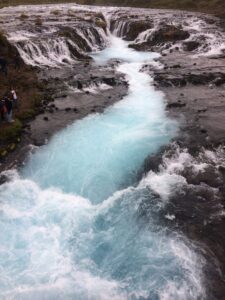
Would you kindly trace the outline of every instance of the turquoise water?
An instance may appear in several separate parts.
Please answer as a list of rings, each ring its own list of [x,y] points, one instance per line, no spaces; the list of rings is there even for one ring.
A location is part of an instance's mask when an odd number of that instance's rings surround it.
[[[162,145],[168,143],[175,130],[175,124],[165,116],[163,94],[154,90],[149,76],[139,71],[144,61],[154,63],[154,59],[158,54],[137,52],[128,48],[125,42],[113,36],[111,47],[94,56],[97,63],[103,63],[112,58],[121,58],[127,61],[120,65],[118,70],[126,75],[130,85],[128,96],[118,103],[108,109],[102,114],[94,114],[76,123],[54,137],[49,144],[38,151],[30,160],[23,172],[24,176],[33,180],[44,188],[53,186],[58,187],[64,192],[77,194],[92,200],[93,203],[98,203],[110,196],[116,191],[130,185],[134,182],[136,173],[149,153],[153,153]]]
[[[112,36],[110,47],[94,56],[96,63],[103,64],[110,58],[120,58],[125,61],[117,68],[126,75],[129,83],[129,95],[108,109],[102,114],[94,114],[73,124],[53,137],[47,145],[39,149],[33,154],[20,174],[12,173],[13,181],[0,186],[0,235],[0,295],[2,299],[86,299],[90,300],[127,299],[172,299],[196,299],[204,295],[199,268],[200,261],[187,243],[180,236],[171,233],[156,222],[157,214],[164,201],[151,190],[151,177],[149,173],[140,183],[136,182],[136,174],[149,154],[156,152],[160,146],[169,142],[176,132],[176,124],[166,117],[163,95],[155,90],[151,84],[151,77],[139,71],[145,62],[154,64],[156,54],[136,52],[128,48],[126,43]],[[158,181],[157,186],[163,190],[166,183]]]

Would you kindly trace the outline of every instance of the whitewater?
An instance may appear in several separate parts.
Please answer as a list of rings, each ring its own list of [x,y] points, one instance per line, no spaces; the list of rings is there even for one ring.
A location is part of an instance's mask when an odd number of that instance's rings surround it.
[[[147,63],[156,67],[158,54],[138,52],[129,48],[127,43],[111,35],[107,49],[92,55],[96,64],[104,65],[111,59],[121,59],[117,70],[125,75],[129,84],[128,95],[119,102],[110,107],[100,114],[93,114],[69,126],[54,136],[47,145],[41,147],[31,155],[20,172],[8,171],[11,181],[0,186],[0,299],[88,299],[92,300],[121,299],[148,299],[152,300],[203,299],[205,294],[201,268],[203,264],[202,258],[195,253],[194,246],[183,237],[160,224],[158,212],[168,199],[173,187],[179,185],[179,178],[150,172],[138,182],[138,173],[148,155],[156,153],[162,145],[166,145],[176,135],[177,124],[167,116],[165,109],[165,100],[162,93],[155,90],[150,76],[141,71],[143,65]]]

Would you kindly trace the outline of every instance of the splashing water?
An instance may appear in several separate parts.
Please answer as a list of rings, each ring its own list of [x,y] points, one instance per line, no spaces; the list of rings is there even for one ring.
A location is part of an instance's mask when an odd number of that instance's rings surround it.
[[[126,43],[117,38],[112,38],[111,44],[106,50],[94,55],[96,63],[104,63],[111,58],[117,58],[125,60],[117,69],[126,75],[129,83],[129,94],[121,101],[108,109],[102,114],[95,114],[75,123],[56,135],[49,144],[39,149],[29,160],[21,175],[15,175],[12,181],[0,186],[0,221],[1,235],[0,258],[0,296],[4,299],[115,299],[195,299],[204,297],[200,269],[201,261],[180,237],[174,234],[169,234],[167,230],[156,224],[155,217],[161,200],[153,194],[144,180],[139,184],[135,183],[135,173],[141,166],[146,156],[156,151],[162,145],[169,142],[176,130],[175,124],[166,117],[164,110],[163,95],[155,91],[147,74],[140,72],[143,63],[154,63],[155,54],[136,52],[128,48]]]

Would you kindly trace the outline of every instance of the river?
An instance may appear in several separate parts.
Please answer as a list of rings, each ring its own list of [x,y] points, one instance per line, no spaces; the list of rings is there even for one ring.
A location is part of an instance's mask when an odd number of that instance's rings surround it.
[[[31,155],[27,163],[19,172],[11,171],[12,180],[0,186],[0,232],[1,237],[0,254],[0,299],[88,299],[92,300],[123,299],[171,299],[204,299],[203,276],[201,270],[201,258],[195,253],[191,244],[182,236],[159,224],[159,208],[164,205],[173,186],[179,184],[179,179],[172,176],[158,176],[149,171],[139,182],[137,175],[148,155],[156,153],[162,145],[166,145],[176,135],[177,124],[166,115],[164,95],[153,87],[152,80],[149,75],[140,70],[145,63],[156,65],[155,59],[159,54],[138,52],[129,48],[126,42],[119,38],[110,35],[108,46],[105,50],[92,54],[96,64],[106,64],[109,59],[122,59],[117,71],[124,73],[129,83],[129,91],[127,96],[100,114],[92,114],[59,132],[44,146]]]

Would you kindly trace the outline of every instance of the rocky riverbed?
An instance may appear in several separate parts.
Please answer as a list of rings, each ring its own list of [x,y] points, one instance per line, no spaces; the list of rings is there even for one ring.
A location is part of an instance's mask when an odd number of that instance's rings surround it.
[[[91,51],[97,51],[105,47],[109,31],[129,42],[129,47],[137,50],[154,51],[161,54],[154,67],[147,64],[143,67],[143,72],[148,72],[153,77],[155,87],[165,93],[168,114],[179,121],[180,127],[179,134],[170,145],[162,149],[158,155],[147,158],[143,167],[140,171],[140,177],[149,172],[154,180],[163,175],[170,183],[165,186],[165,196],[156,193],[156,197],[165,197],[165,205],[161,210],[161,218],[171,230],[183,231],[190,239],[194,240],[204,258],[209,262],[206,266],[208,293],[208,299],[223,299],[225,294],[225,240],[224,236],[225,216],[224,204],[225,191],[224,187],[225,173],[225,128],[224,124],[225,114],[225,33],[221,20],[207,15],[175,11],[105,8],[97,7],[93,12],[91,7],[83,7],[68,5],[59,6],[46,6],[46,9],[35,7],[31,9],[24,7],[3,9],[0,13],[3,17],[2,26],[7,33],[9,39],[17,48],[25,62],[37,67],[40,80],[45,84],[46,90],[51,99],[43,100],[38,117],[25,125],[21,146],[7,157],[0,166],[1,171],[24,161],[29,149],[45,144],[52,135],[66,126],[90,113],[102,112],[106,107],[121,99],[127,92],[126,78],[116,72],[117,61],[113,61],[105,66],[97,67],[91,60]]]

